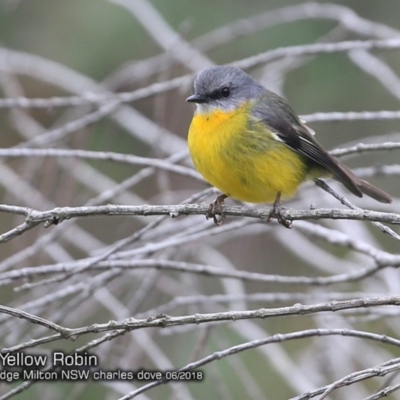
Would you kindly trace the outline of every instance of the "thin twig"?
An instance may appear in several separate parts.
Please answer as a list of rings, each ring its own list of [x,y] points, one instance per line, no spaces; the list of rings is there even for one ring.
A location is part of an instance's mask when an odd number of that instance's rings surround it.
[[[274,274],[265,274],[246,271],[231,270],[215,266],[168,260],[157,259],[129,260],[114,260],[94,262],[95,258],[68,263],[60,263],[52,265],[45,265],[34,267],[27,267],[22,269],[5,272],[0,275],[0,286],[7,284],[14,280],[32,278],[45,275],[66,273],[70,276],[90,270],[95,271],[113,270],[118,269],[122,270],[155,269],[176,271],[221,278],[229,278],[250,281],[270,283],[322,286],[332,285],[342,283],[358,281],[372,275],[383,268],[400,266],[400,256],[378,251],[373,258],[376,264],[368,267],[346,273],[329,276],[310,277],[302,276],[290,276]],[[53,281],[46,280],[46,284]],[[374,249],[371,245],[371,254]],[[85,267],[84,271],[81,267]]]
[[[149,216],[160,215],[168,216],[175,218],[184,215],[205,215],[209,207],[208,204],[202,203],[200,204],[166,205],[145,205],[139,206],[111,205],[79,207],[59,207],[46,211],[31,210],[27,218],[26,222],[30,224],[35,224],[44,223],[46,228],[52,224],[58,224],[65,220],[92,216],[110,216],[133,215]],[[400,215],[395,213],[389,213],[358,209],[353,210],[333,209],[297,210],[292,209],[282,210],[282,215],[288,220],[292,221],[301,220],[334,219],[344,219],[364,221],[383,222],[394,224],[400,224]],[[261,219],[265,220],[269,214],[270,210],[263,207],[258,208],[254,208],[243,206],[225,206],[224,211],[225,215],[247,217]],[[20,232],[16,227],[13,230],[0,236],[0,242],[4,242],[17,236]],[[0,211],[11,213],[15,211],[12,206],[0,205]]]
[[[32,323],[40,325],[57,332],[62,336],[69,336],[70,330],[54,323],[50,321],[18,309],[12,308],[6,306],[0,305],[0,313],[11,315],[18,318],[24,319]]]
[[[362,211],[363,209],[354,205],[346,198],[337,193],[335,190],[328,185],[324,181],[320,179],[316,179],[315,182],[317,185],[340,201],[344,205],[348,207],[353,210]],[[378,221],[374,220],[376,221],[371,221],[373,225],[396,240],[400,241],[400,235],[390,228],[381,223],[383,221]]]
[[[400,39],[383,39],[381,40],[369,40],[363,41],[359,40],[349,41],[344,41],[336,43],[319,43],[307,45],[293,46],[268,51],[230,64],[244,69],[252,68],[262,64],[288,56],[295,56],[321,54],[326,54],[338,52],[347,52],[352,50],[361,49],[369,50],[373,49],[394,50],[400,48]],[[112,95],[110,102],[130,102],[160,94],[187,84],[193,78],[193,74],[190,74],[164,82],[151,84],[147,87],[130,92],[121,93]],[[62,98],[56,98],[53,105],[50,99],[39,99],[32,102],[26,98],[16,98],[0,101],[0,107],[21,107],[39,107],[43,108],[69,105],[69,100],[63,101]],[[90,95],[86,94],[83,98],[74,96],[68,99],[72,99],[71,104],[75,106],[91,103],[104,103],[105,98],[104,94],[97,95],[91,93]],[[388,112],[386,116],[381,116],[381,118],[400,118],[400,112]],[[106,94],[106,99],[110,99],[110,94]],[[104,107],[111,107],[107,103]],[[358,116],[363,113],[354,113]],[[308,116],[307,120],[312,121]]]
[[[239,353],[246,350],[273,343],[280,343],[286,341],[316,336],[326,336],[337,335],[355,337],[380,341],[385,343],[386,337],[385,335],[379,335],[368,332],[342,329],[312,329],[308,330],[285,334],[277,334],[264,339],[251,341],[240,345],[234,346],[222,351],[216,352],[202,359],[187,365],[179,369],[178,371],[192,371],[215,360],[219,360],[228,356]],[[152,388],[169,382],[168,380],[162,379],[143,386],[139,389],[129,393],[118,399],[121,400],[129,400],[146,391]],[[399,358],[395,364],[393,359],[390,366],[387,372],[382,366],[382,371],[387,373],[400,368],[400,360]],[[400,343],[397,339],[390,338],[394,341],[392,343],[399,347]]]

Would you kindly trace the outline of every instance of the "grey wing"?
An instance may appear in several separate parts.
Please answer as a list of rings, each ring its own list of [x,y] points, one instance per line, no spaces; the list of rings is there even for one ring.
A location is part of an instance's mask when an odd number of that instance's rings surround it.
[[[362,181],[354,175],[348,168],[339,161],[330,155],[315,139],[312,133],[313,131],[309,128],[301,121],[292,108],[283,98],[269,91],[263,95],[265,98],[257,103],[258,104],[254,110],[254,114],[257,118],[262,120],[269,128],[273,130],[279,140],[293,150],[303,155],[310,163],[314,163],[333,174],[334,177],[345,185],[351,192],[362,198],[362,193],[358,187]]]

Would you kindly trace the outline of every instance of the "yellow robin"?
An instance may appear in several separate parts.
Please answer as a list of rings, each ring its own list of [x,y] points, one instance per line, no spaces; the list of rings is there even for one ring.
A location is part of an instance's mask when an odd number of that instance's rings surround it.
[[[240,69],[232,66],[215,66],[202,71],[194,81],[194,93],[186,101],[196,103],[196,109],[189,129],[188,142],[190,153],[195,167],[209,183],[223,192],[210,206],[207,217],[213,214],[216,224],[215,211],[220,212],[223,220],[222,207],[225,197],[252,203],[273,203],[272,213],[276,214],[280,223],[290,228],[290,223],[281,216],[280,200],[294,196],[300,184],[309,179],[316,179],[320,177],[332,177],[340,182],[358,198],[365,194],[382,203],[389,203],[393,200],[387,193],[354,175],[350,169],[323,149],[314,137],[314,133],[297,115],[290,105],[280,96],[268,90]]]

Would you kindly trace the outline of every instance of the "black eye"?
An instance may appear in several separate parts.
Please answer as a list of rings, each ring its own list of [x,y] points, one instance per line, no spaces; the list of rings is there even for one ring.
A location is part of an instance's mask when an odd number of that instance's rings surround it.
[[[230,88],[228,87],[223,87],[220,91],[221,97],[227,98],[228,96],[229,98],[230,92]]]

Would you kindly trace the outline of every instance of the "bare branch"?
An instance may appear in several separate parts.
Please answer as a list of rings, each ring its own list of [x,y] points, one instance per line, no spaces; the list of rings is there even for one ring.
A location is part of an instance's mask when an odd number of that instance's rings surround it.
[[[122,260],[96,261],[96,259],[89,259],[76,262],[66,263],[60,263],[52,265],[46,265],[35,267],[28,267],[18,270],[5,272],[0,274],[0,286],[4,286],[10,282],[19,279],[33,278],[39,276],[53,274],[68,273],[69,275],[82,273],[89,270],[97,271],[121,269],[126,270],[146,269],[153,268],[163,270],[168,270],[199,274],[208,276],[228,278],[259,282],[270,283],[322,286],[357,281],[372,275],[383,268],[400,266],[400,256],[378,251],[374,254],[374,248],[370,245],[370,251],[373,256],[374,265],[346,273],[329,276],[314,277],[296,276],[287,276],[275,274],[272,275],[243,271],[230,270],[209,265],[197,264],[167,260],[148,259],[138,260]],[[25,287],[32,287],[35,285],[29,284]]]
[[[294,333],[284,334],[279,334],[260,340],[256,340],[229,348],[225,350],[214,353],[202,359],[182,367],[177,371],[191,371],[209,363],[246,350],[273,343],[278,343],[291,340],[299,339],[316,336],[326,336],[337,335],[355,337],[386,342],[386,336],[373,334],[369,332],[357,331],[342,329],[334,329],[330,330],[318,329],[311,329]],[[143,386],[138,390],[129,393],[118,400],[126,400],[131,399],[144,392],[152,388],[168,382],[167,380],[159,380]],[[388,368],[385,368],[388,363],[382,364],[380,371],[384,375],[395,370],[400,369],[400,359],[395,359],[390,361]],[[347,377],[345,380],[353,380],[358,381],[364,371]],[[400,341],[391,338],[391,343],[397,346],[400,346]],[[372,368],[367,371],[372,376],[379,375]],[[309,397],[296,397],[296,399],[308,399],[321,392],[318,392]],[[345,383],[341,382],[339,387]]]
[[[392,372],[396,371],[400,369],[400,358],[395,358],[387,362],[364,370],[363,370],[350,374],[343,378],[339,381],[335,382],[338,385],[334,388],[344,387],[342,386],[348,385],[376,376],[384,376]],[[292,398],[291,400],[307,400],[312,398],[320,394],[324,394],[332,385],[328,385],[326,386]]]
[[[340,112],[318,113],[311,114],[301,116],[308,122],[322,122],[345,121],[356,121],[361,120],[365,121],[378,120],[383,120],[400,119],[400,111],[363,111],[361,112]]]
[[[42,149],[20,148],[13,148],[9,149],[0,149],[0,157],[8,158],[31,157],[47,157],[70,158],[75,158],[97,160],[111,161],[135,165],[149,166],[177,173],[181,175],[186,176],[202,181],[204,181],[199,174],[191,168],[186,167],[174,164],[168,161],[159,159],[143,157],[127,154],[111,152],[100,152],[76,149],[72,150],[68,149],[60,149],[46,148]]]
[[[315,182],[317,185],[340,201],[341,203],[350,208],[353,210],[361,211],[362,209],[361,208],[354,205],[347,199],[343,196],[340,195],[329,186],[322,180],[320,179],[316,179]],[[380,222],[376,221],[372,221],[373,226],[374,225],[383,232],[389,235],[396,240],[400,241],[400,235],[398,235],[395,231],[384,225]]]
[[[382,397],[386,397],[392,393],[393,393],[396,391],[400,390],[400,384],[395,384],[397,385],[389,386],[370,396],[369,396],[363,400],[378,400],[382,398]]]
[[[164,328],[183,325],[200,324],[215,322],[237,321],[244,319],[262,319],[287,316],[290,315],[305,315],[323,312],[336,312],[351,309],[375,307],[392,305],[396,306],[400,305],[400,296],[384,296],[380,297],[367,297],[355,299],[308,305],[296,304],[293,306],[267,309],[263,308],[255,310],[237,311],[232,311],[216,313],[188,315],[175,317],[164,314],[160,314],[146,319],[140,319],[130,318],[120,322],[114,321],[110,321],[105,324],[98,324],[72,329],[56,326],[55,330],[59,329],[62,333],[48,337],[39,339],[37,344],[42,343],[44,339],[47,343],[62,338],[73,338],[91,333],[97,333],[118,330],[130,331],[139,329],[155,327],[160,327]],[[388,343],[399,345],[400,341],[388,339]],[[16,349],[4,349],[0,352],[16,351]],[[35,342],[30,342],[26,347],[31,347]],[[5,312],[9,312],[0,308],[0,313]],[[32,320],[38,317],[33,316]],[[20,345],[17,350],[21,350]],[[46,323],[45,319],[42,325]]]
[[[305,19],[331,19],[339,22],[346,30],[365,36],[371,36],[381,38],[392,38],[400,35],[400,31],[383,24],[368,20],[358,15],[351,8],[336,4],[324,4],[313,2],[308,2],[297,5],[284,7],[254,16],[247,19],[240,19],[210,32],[195,40],[194,44],[204,51],[229,43],[237,38],[257,32],[274,26],[278,24],[293,22]]]
[[[199,204],[167,205],[146,205],[138,206],[112,205],[56,208],[46,211],[31,210],[27,217],[26,224],[16,228],[0,236],[0,243],[11,239],[30,229],[40,223],[44,223],[46,228],[54,223],[56,225],[66,220],[73,218],[93,216],[110,216],[133,215],[149,216],[160,215],[176,218],[183,215],[205,215],[209,207],[208,204],[203,203]],[[302,210],[287,209],[281,213],[289,221],[304,220],[331,219],[345,219],[378,222],[376,221],[394,224],[400,224],[400,215],[395,213],[388,213],[359,209],[354,210],[332,209],[324,209]],[[225,215],[255,218],[264,220],[269,216],[270,209],[262,208],[254,208],[243,206],[225,206],[224,211]],[[5,205],[0,205],[0,211],[12,213],[21,210],[16,210],[12,207]]]
[[[6,306],[0,305],[0,313],[11,315],[18,318],[24,319],[32,323],[41,325],[49,329],[54,330],[62,336],[69,335],[70,330],[54,323],[50,321],[34,315],[28,313],[24,311],[12,308]]]
[[[370,152],[384,150],[395,150],[400,149],[400,143],[392,142],[386,142],[382,143],[375,143],[369,144],[359,143],[353,146],[344,148],[335,149],[329,152],[336,157],[346,155],[357,154],[366,152]]]
[[[145,0],[128,1],[126,0],[112,0],[110,1],[128,9],[133,14],[149,33],[157,43],[158,43],[166,50],[171,53],[178,60],[190,68],[195,71],[211,66],[213,63],[205,56],[182,39],[171,27],[157,10],[151,3]]]
[[[183,85],[186,86],[193,78],[193,74],[190,74],[164,82],[156,83],[150,85],[144,88],[129,92],[115,94],[110,98],[110,94],[87,94],[83,97],[71,97],[71,102],[62,100],[62,98],[56,98],[53,105],[50,99],[39,99],[32,102],[26,98],[6,99],[4,102],[0,100],[0,108],[9,107],[40,107],[42,108],[73,105],[74,106],[95,103],[102,103],[109,97],[112,105],[106,104],[104,107],[112,108],[116,106],[115,102],[121,103],[130,102],[153,96],[178,88]],[[264,53],[231,63],[233,65],[243,69],[247,69],[275,60],[288,56],[296,56],[322,54],[326,54],[338,52],[346,52],[359,49],[369,50],[373,49],[394,50],[400,48],[400,39],[381,39],[383,40],[349,41],[344,41],[336,43],[320,43],[308,45],[286,47],[268,51]],[[376,115],[380,118],[399,118],[399,112],[384,111],[380,113],[372,116],[368,114],[357,113],[348,119],[360,118],[360,114],[364,115],[364,119],[377,119]],[[312,121],[308,115],[307,120]],[[343,113],[334,113],[337,115]]]

